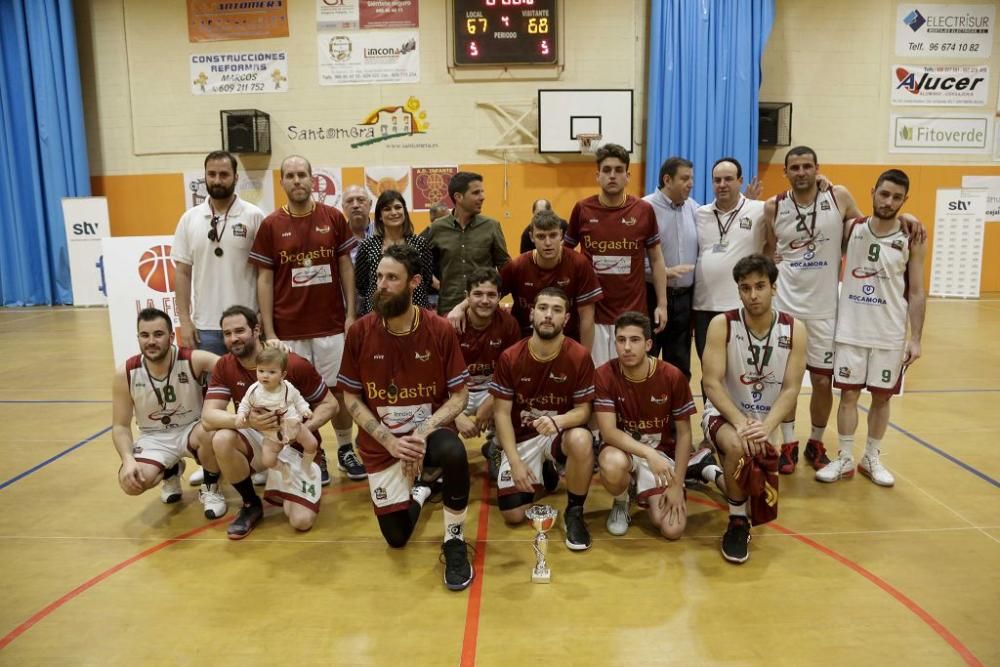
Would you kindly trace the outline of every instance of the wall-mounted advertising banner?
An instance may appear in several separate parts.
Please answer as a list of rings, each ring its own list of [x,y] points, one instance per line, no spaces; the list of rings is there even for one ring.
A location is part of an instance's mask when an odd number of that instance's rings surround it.
[[[358,28],[359,16],[358,0],[316,0],[317,18],[317,24],[321,26],[354,29]]]
[[[103,239],[109,236],[109,217],[106,197],[62,198],[62,207],[68,245],[68,251],[74,306],[106,305],[107,301],[101,244]]]
[[[274,185],[272,172],[268,170],[247,172],[239,170],[236,192],[242,199],[257,206],[267,215],[274,210]],[[185,210],[201,204],[208,196],[203,170],[201,171],[187,171],[183,173],[183,191],[185,203]]]
[[[287,55],[284,51],[263,51],[257,52],[205,54],[192,54],[190,58],[191,92],[195,95],[239,94],[256,93],[279,93],[288,91],[288,78]]]
[[[889,152],[900,153],[917,153],[964,154],[987,153],[990,147],[989,138],[991,116],[987,115],[954,115],[892,114],[890,120]]]
[[[976,106],[984,106],[988,103],[989,71],[988,65],[960,66],[904,65],[893,65],[891,71],[891,104],[896,105]]]
[[[420,78],[420,59],[417,30],[373,30],[369,31],[318,31],[318,61],[319,83],[325,85],[378,84],[399,83],[418,83]]]
[[[280,0],[253,2],[228,2],[220,0],[187,0],[187,9],[189,42],[198,42],[285,37],[289,36],[287,12],[287,2]]]
[[[312,196],[315,202],[341,209],[343,187],[342,182],[342,169],[338,167],[317,166],[313,168],[312,187]]]
[[[418,0],[360,0],[359,15],[360,27],[364,29],[381,28],[417,28],[419,24],[419,9]]]
[[[167,313],[173,321],[175,329],[180,325],[176,307],[174,277],[175,265],[171,255],[172,236],[133,237],[106,237],[102,241],[107,287],[107,296],[114,358],[116,366],[123,364],[129,357],[139,352],[136,333],[136,318],[139,311],[147,307],[155,307]]]
[[[423,167],[411,167],[411,180],[413,187],[413,210],[428,210],[432,205],[441,203],[452,209],[454,204],[448,193],[448,185],[451,179],[458,171],[458,166],[427,166]]]
[[[896,56],[931,56],[942,58],[988,59],[991,55],[992,43],[995,35],[996,5],[992,3],[970,5],[904,4],[897,5],[896,40]]]
[[[379,195],[386,191],[393,190],[402,194],[408,210],[414,210],[412,195],[410,167],[402,166],[365,167],[365,185],[369,195],[374,203],[378,199]]]

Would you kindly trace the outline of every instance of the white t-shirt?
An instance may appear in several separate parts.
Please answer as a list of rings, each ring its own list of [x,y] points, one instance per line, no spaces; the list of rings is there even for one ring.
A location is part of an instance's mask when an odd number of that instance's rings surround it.
[[[219,330],[222,311],[233,305],[243,305],[254,310],[258,308],[256,293],[256,269],[248,261],[249,252],[261,222],[265,216],[259,208],[237,197],[226,215],[221,212],[217,229],[221,234],[221,242],[209,241],[208,234],[211,229],[212,212],[208,200],[188,210],[181,218],[176,229],[171,253],[174,261],[192,265],[192,317],[195,327],[202,330]],[[222,257],[215,254],[216,248],[222,248]]]
[[[732,275],[733,268],[740,259],[751,254],[762,252],[765,240],[765,228],[762,221],[765,202],[747,199],[741,195],[739,201],[733,209],[727,212],[718,211],[715,202],[699,207],[696,213],[696,221],[699,249],[695,272],[693,309],[698,311],[721,312],[739,308],[741,303],[737,286]]]

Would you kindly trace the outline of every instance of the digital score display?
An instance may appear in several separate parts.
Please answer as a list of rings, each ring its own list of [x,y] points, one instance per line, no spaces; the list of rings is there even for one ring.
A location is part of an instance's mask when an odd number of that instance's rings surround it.
[[[454,0],[454,61],[457,66],[478,65],[556,65],[558,60],[556,0]]]

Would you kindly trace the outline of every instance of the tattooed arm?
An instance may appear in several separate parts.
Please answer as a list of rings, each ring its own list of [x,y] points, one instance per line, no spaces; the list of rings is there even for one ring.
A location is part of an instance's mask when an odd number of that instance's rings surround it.
[[[422,460],[424,452],[422,447],[407,440],[402,440],[395,437],[366,406],[359,395],[344,391],[344,398],[346,406],[353,419],[358,426],[369,434],[395,458],[405,461],[417,461]]]
[[[439,427],[446,425],[451,424],[458,415],[463,412],[467,404],[468,394],[467,386],[463,386],[451,393],[448,400],[433,414],[416,429],[415,435],[425,437]]]

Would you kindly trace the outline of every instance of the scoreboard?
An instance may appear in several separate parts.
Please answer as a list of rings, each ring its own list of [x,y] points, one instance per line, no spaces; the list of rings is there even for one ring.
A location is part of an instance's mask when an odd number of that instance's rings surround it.
[[[558,61],[556,0],[454,0],[454,61],[456,66],[495,65],[555,65]]]

